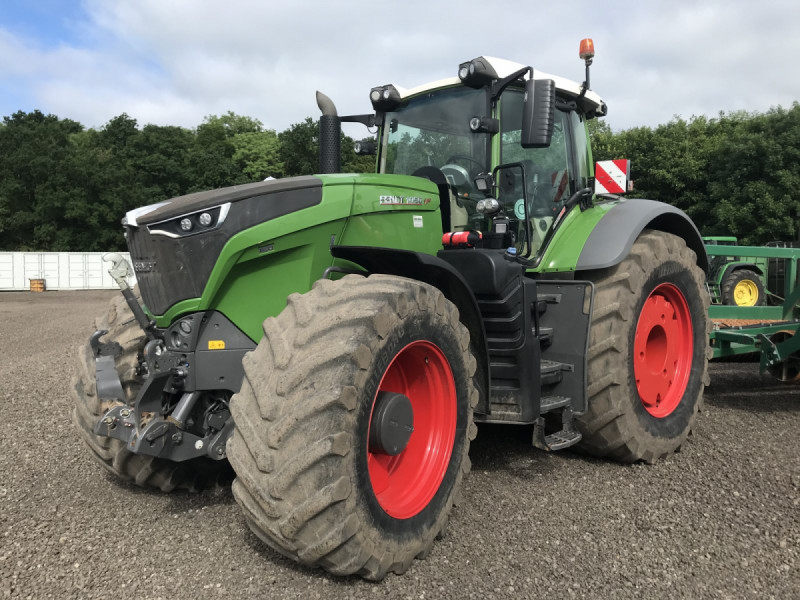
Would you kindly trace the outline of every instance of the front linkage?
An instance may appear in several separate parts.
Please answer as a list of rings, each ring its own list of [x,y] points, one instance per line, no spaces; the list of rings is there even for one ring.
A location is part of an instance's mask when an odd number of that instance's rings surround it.
[[[256,347],[254,343],[218,311],[203,311],[183,316],[167,329],[160,329],[148,318],[126,281],[131,272],[129,264],[120,254],[109,254],[103,259],[113,263],[109,273],[119,286],[128,305],[144,333],[144,347],[140,353],[137,375],[144,380],[132,405],[127,404],[123,385],[115,365],[115,358],[122,353],[122,347],[115,341],[101,342],[106,330],[95,331],[89,341],[95,360],[98,399],[114,404],[94,425],[94,434],[122,440],[130,453],[154,456],[177,462],[205,456],[218,460],[226,458],[226,443],[233,429],[228,402],[232,394],[240,389],[243,376],[241,361],[244,354]]]

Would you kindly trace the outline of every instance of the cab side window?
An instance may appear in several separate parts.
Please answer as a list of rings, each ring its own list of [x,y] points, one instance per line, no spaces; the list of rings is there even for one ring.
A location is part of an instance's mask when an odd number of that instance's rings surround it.
[[[555,110],[554,130],[550,146],[546,148],[522,148],[521,143],[521,133],[523,93],[504,93],[501,103],[501,135],[500,164],[520,163],[525,169],[525,183],[529,203],[527,213],[530,222],[531,248],[537,252],[541,248],[547,234],[561,208],[571,194],[570,184],[572,177],[570,170],[569,119],[571,113]],[[523,186],[521,168],[501,169],[498,178],[498,198],[505,207],[513,206],[516,219],[522,220],[524,216]],[[525,228],[520,221],[517,239],[521,241],[524,237]]]
[[[551,144],[548,148],[525,149],[520,144],[521,134],[520,130],[522,103],[522,94],[505,94],[502,111],[507,114],[500,120],[504,125],[501,137],[501,163],[521,162],[525,167],[529,196],[532,200],[534,216],[554,216],[570,195],[569,183],[570,179],[567,138],[569,130],[567,124],[568,114],[556,109],[554,131]],[[515,118],[518,113],[520,117]]]

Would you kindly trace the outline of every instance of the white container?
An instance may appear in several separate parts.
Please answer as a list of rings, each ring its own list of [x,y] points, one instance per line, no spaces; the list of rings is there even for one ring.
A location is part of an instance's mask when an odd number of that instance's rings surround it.
[[[29,290],[29,279],[45,279],[46,290],[69,290],[116,289],[117,286],[108,273],[109,263],[103,262],[102,257],[107,252],[0,252],[0,291]],[[128,279],[129,286],[135,285],[136,281],[133,276]],[[130,253],[121,253],[130,263]]]

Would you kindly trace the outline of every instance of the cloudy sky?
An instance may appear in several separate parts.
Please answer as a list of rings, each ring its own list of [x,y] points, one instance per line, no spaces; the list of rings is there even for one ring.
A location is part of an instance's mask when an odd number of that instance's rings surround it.
[[[608,123],[615,129],[666,122],[676,115],[689,116],[736,110],[761,111],[800,100],[800,0],[654,1],[623,2],[514,0],[493,2],[422,0],[381,1],[239,0],[3,0],[0,12],[0,115],[37,109],[98,127],[123,111],[144,123],[198,125],[206,115],[231,111],[259,118],[266,126],[280,130],[308,116],[318,115],[313,93],[318,88],[333,98],[342,114],[369,112],[368,92],[372,86],[388,83],[409,87],[456,74],[458,63],[483,54],[506,58],[581,82],[584,68],[577,55],[580,38],[593,37],[597,54],[592,70],[592,86],[609,104]]]

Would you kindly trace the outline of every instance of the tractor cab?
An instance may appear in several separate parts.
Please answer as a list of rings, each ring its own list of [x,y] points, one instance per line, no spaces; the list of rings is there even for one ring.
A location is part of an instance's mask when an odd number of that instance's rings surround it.
[[[377,142],[377,164],[379,173],[423,176],[439,184],[444,232],[480,231],[482,246],[503,248],[513,247],[518,255],[534,258],[542,251],[561,211],[572,194],[588,188],[592,177],[590,148],[587,142],[586,119],[604,115],[607,108],[601,99],[584,85],[537,71],[524,65],[490,57],[480,57],[459,66],[459,77],[438,81],[409,90],[390,85],[373,88],[371,97],[380,129]]]

